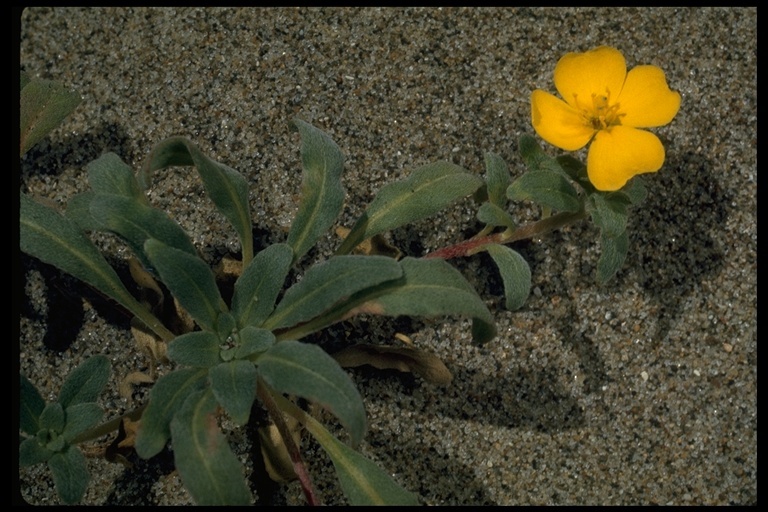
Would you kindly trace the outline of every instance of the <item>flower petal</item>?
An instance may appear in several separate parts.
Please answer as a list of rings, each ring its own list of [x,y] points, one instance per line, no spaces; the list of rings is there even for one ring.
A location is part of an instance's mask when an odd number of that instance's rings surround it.
[[[638,174],[654,172],[660,169],[663,164],[665,156],[665,150],[657,136],[647,131],[624,126],[615,126],[608,130],[602,130],[597,133],[588,151],[587,164],[587,170],[590,181],[598,190],[607,191],[615,191],[624,186],[629,179]]]
[[[580,112],[570,106],[562,100],[547,92],[535,89],[531,95],[532,119],[532,124],[538,135],[551,144],[567,151],[574,151],[580,149],[586,145],[596,131],[586,123]]]
[[[560,59],[555,68],[554,75],[555,86],[562,97],[569,105],[576,107],[576,97],[583,108],[592,108],[592,94],[604,96],[609,90],[613,97],[611,101],[620,94],[626,77],[626,63],[622,54],[614,48],[604,46],[582,53],[568,53]]]
[[[621,120],[622,125],[634,127],[654,127],[668,124],[678,112],[681,100],[680,94],[669,89],[664,73],[660,68],[650,65],[643,65],[636,67],[629,71],[625,84],[617,101],[620,105],[619,109],[624,115]]]

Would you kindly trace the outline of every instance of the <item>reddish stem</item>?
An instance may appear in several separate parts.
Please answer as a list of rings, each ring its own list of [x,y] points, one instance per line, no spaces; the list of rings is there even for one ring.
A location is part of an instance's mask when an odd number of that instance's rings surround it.
[[[506,244],[525,239],[532,238],[573,223],[586,217],[586,211],[581,210],[577,212],[563,212],[536,222],[517,227],[513,232],[506,231],[476,238],[472,238],[454,245],[442,248],[427,254],[424,258],[436,258],[449,259],[459,257],[465,257],[482,251],[485,246],[493,244]]]
[[[257,387],[257,394],[267,409],[279,432],[285,444],[292,462],[293,468],[300,482],[303,491],[307,500],[309,506],[314,506],[320,504],[314,492],[310,476],[305,465],[299,449],[295,443],[283,415],[282,411],[275,402],[271,394],[271,390],[263,380],[259,379]]]

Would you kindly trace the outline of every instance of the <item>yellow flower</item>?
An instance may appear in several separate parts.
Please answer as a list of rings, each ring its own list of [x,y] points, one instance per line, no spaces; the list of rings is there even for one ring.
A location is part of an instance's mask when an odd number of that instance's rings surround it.
[[[533,126],[539,136],[554,146],[570,151],[581,149],[591,141],[587,159],[587,170],[590,181],[598,190],[613,191],[622,188],[629,179],[638,174],[658,171],[664,162],[665,154],[664,148],[657,136],[641,128],[656,127],[668,124],[678,112],[681,99],[680,94],[669,89],[664,73],[660,68],[650,65],[638,66],[627,72],[625,59],[619,50],[603,46],[583,53],[568,53],[559,60],[554,71],[555,86],[563,100],[543,90],[534,90],[531,96]]]

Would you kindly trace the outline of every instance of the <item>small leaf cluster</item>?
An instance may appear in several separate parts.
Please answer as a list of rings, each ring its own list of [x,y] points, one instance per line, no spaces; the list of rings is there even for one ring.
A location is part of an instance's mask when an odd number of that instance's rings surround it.
[[[500,227],[506,230],[498,239],[501,243],[483,246],[498,266],[504,283],[507,308],[513,310],[521,306],[527,296],[530,285],[530,269],[518,253],[502,244],[515,239],[518,227],[507,209],[507,201],[531,201],[541,206],[546,218],[555,211],[560,213],[563,219],[573,220],[588,215],[600,231],[601,254],[597,267],[597,278],[599,283],[604,283],[611,279],[624,263],[628,249],[627,221],[629,207],[640,205],[648,194],[640,178],[636,177],[620,190],[613,192],[598,191],[589,181],[585,165],[570,155],[551,157],[546,154],[532,136],[523,135],[519,142],[520,155],[528,168],[527,172],[512,181],[506,164],[498,155],[492,153],[486,154],[486,183],[487,199],[480,206],[476,217],[490,230]],[[552,226],[557,226],[556,219],[552,218]]]
[[[63,502],[69,504],[77,503],[84,493],[90,479],[84,455],[78,447],[78,436],[94,426],[102,419],[103,411],[95,401],[108,381],[110,370],[109,361],[105,356],[97,355],[86,360],[71,372],[61,387],[57,401],[47,404],[36,388],[24,375],[20,375],[20,400],[19,405],[20,429],[26,436],[19,446],[19,462],[22,467],[46,462],[51,471],[57,491]]]

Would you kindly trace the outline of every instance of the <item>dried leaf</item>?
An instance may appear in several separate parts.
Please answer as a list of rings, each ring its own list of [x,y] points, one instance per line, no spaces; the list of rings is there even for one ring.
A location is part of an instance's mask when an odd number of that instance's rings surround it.
[[[260,447],[266,470],[273,481],[278,482],[287,482],[296,480],[298,477],[295,472],[293,466],[289,453],[275,424],[272,424],[266,427],[259,428],[258,432],[260,440]],[[301,425],[296,419],[290,416],[285,416],[286,423],[297,446],[299,446],[301,441]]]
[[[153,363],[157,361],[167,362],[166,351],[167,353],[166,344],[160,338],[151,333],[141,321],[134,317],[131,321],[131,331],[135,339],[140,350],[144,352],[152,359]]]
[[[162,306],[164,299],[164,294],[154,278],[142,265],[138,259],[131,257],[128,261],[129,272],[136,284],[145,292],[143,298],[151,310],[156,313],[162,312]],[[147,293],[149,291],[154,292],[155,295]]]
[[[133,421],[128,418],[124,418],[122,424],[122,429],[124,430],[125,438],[118,443],[117,446],[122,448],[125,447],[134,447],[136,435],[141,421]]]
[[[363,241],[350,252],[354,254],[375,255],[381,255],[391,257],[398,260],[402,257],[402,252],[396,247],[387,241],[383,235],[378,234]],[[345,239],[351,230],[345,227],[337,227],[336,233],[340,238]]]
[[[119,393],[121,397],[130,400],[132,399],[133,389],[134,385],[145,383],[150,383],[154,381],[152,377],[142,372],[132,372],[122,379],[119,385]]]
[[[181,334],[187,333],[193,331],[195,327],[195,322],[191,315],[184,309],[174,296],[174,304],[178,323],[175,327],[174,332]]]
[[[379,369],[396,369],[402,372],[414,372],[429,382],[440,385],[448,385],[452,379],[452,375],[442,361],[433,354],[416,348],[408,347],[398,347],[357,344],[337,352],[333,356],[342,367],[355,367],[367,364]]]
[[[397,339],[410,346],[413,346],[413,342],[411,338],[404,334],[400,333],[395,333],[394,336]]]
[[[215,267],[214,270],[217,280],[222,279],[227,279],[231,278],[235,279],[242,274],[242,261],[236,259],[226,254]]]
[[[106,460],[113,463],[119,463],[129,469],[133,468],[133,464],[129,461],[127,457],[134,449],[135,438],[141,421],[133,421],[129,418],[125,417],[120,423],[118,429],[118,435],[110,445],[105,448],[104,455]]]
[[[141,288],[142,294],[141,300],[151,311],[156,316],[161,319],[166,326],[175,334],[182,334],[190,332],[194,329],[195,325],[194,321],[187,311],[183,309],[174,296],[174,307],[173,311],[166,311],[165,304],[165,295],[160,286],[151,274],[144,268],[139,260],[132,257],[129,261],[129,271],[136,284]]]

